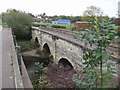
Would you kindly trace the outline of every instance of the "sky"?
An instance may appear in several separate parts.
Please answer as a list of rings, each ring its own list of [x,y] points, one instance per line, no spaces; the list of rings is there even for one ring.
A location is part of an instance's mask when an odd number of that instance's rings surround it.
[[[83,13],[87,8],[87,7],[91,6],[95,6],[101,8],[103,11],[105,16],[106,15],[107,15],[111,17],[117,17],[118,9],[118,3],[120,0],[0,0],[0,13],[3,12],[4,12],[8,9],[12,8],[30,13],[34,14],[35,15],[43,13],[47,13],[45,14],[49,16],[60,15],[75,16],[79,16],[83,15]]]

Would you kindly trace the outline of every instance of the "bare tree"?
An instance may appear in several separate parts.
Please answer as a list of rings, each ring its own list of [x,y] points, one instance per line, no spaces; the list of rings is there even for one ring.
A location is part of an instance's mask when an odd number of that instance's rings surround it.
[[[94,6],[87,7],[87,10],[84,11],[83,15],[86,16],[99,16],[103,15],[103,11],[99,8]]]

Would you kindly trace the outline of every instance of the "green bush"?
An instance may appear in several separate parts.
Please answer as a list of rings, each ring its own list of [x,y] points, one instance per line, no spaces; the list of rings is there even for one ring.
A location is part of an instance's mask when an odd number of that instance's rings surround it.
[[[88,45],[92,47],[92,45],[97,45],[97,47],[92,50],[85,51],[85,53],[83,55],[83,64],[85,67],[84,66],[83,71],[84,77],[85,75],[87,79],[86,83],[84,79],[82,80],[78,78],[77,77],[76,75],[72,76],[74,77],[72,78],[76,85],[80,87],[83,86],[87,88],[111,88],[118,86],[116,85],[118,84],[113,81],[115,77],[112,76],[116,73],[116,68],[114,67],[115,65],[110,62],[112,60],[111,53],[108,52],[106,48],[108,47],[110,43],[118,39],[117,32],[114,30],[115,28],[111,19],[107,20],[108,19],[99,19],[96,17],[95,16],[94,21],[92,27],[93,28],[86,29],[83,31],[85,32],[80,34],[81,38],[80,39],[85,41],[86,43],[86,45]],[[104,68],[105,65],[106,71]],[[113,82],[110,82],[111,81]]]
[[[39,27],[41,25],[38,23],[34,23],[36,22],[32,23],[32,26]]]
[[[4,23],[8,24],[6,25],[12,28],[13,34],[15,34],[17,39],[31,39],[31,32],[30,28],[31,30],[32,21],[32,17],[27,13],[20,11],[18,11],[14,9],[10,9],[5,12],[7,13],[2,13],[2,19],[3,23]]]
[[[47,24],[40,23],[34,22],[31,24],[36,27],[40,27],[39,26],[43,27],[47,27]]]
[[[33,85],[33,87],[34,89],[39,88],[41,89],[51,85],[50,80],[48,79],[46,74],[47,68],[46,69],[43,65],[43,63],[37,62],[35,64],[35,72],[33,72],[30,78]]]
[[[46,27],[48,25],[42,24],[39,25],[42,27]]]
[[[59,28],[66,29],[66,26],[58,25],[53,25],[50,27],[55,28]]]
[[[25,40],[18,40],[17,42],[19,43],[17,44],[21,46],[21,52],[28,51],[32,50],[33,49],[37,48],[37,44],[36,44],[33,42]]]
[[[116,18],[114,21],[115,24],[120,26],[120,18]]]

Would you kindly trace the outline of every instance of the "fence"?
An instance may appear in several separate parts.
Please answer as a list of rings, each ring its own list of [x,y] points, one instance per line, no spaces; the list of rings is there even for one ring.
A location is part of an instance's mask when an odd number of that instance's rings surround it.
[[[21,47],[17,45],[19,44],[17,44],[15,35],[13,36],[14,40],[13,38],[14,43],[13,41],[15,48],[14,47],[16,54],[16,56],[15,54],[16,58],[13,62],[14,69],[15,79],[15,84],[16,88],[29,88],[33,89],[32,85],[27,72],[23,59],[21,53],[20,48]]]

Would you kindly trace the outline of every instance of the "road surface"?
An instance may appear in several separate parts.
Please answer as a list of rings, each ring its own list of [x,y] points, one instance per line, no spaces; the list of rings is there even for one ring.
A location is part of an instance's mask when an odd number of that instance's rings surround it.
[[[0,48],[2,47],[2,84],[2,88],[15,88],[15,85],[13,73],[13,67],[11,55],[12,55],[11,50],[12,45],[12,41],[11,36],[12,38],[11,33],[11,31],[9,29],[5,29],[1,31],[0,32],[1,34],[2,32],[2,46],[1,45]]]

